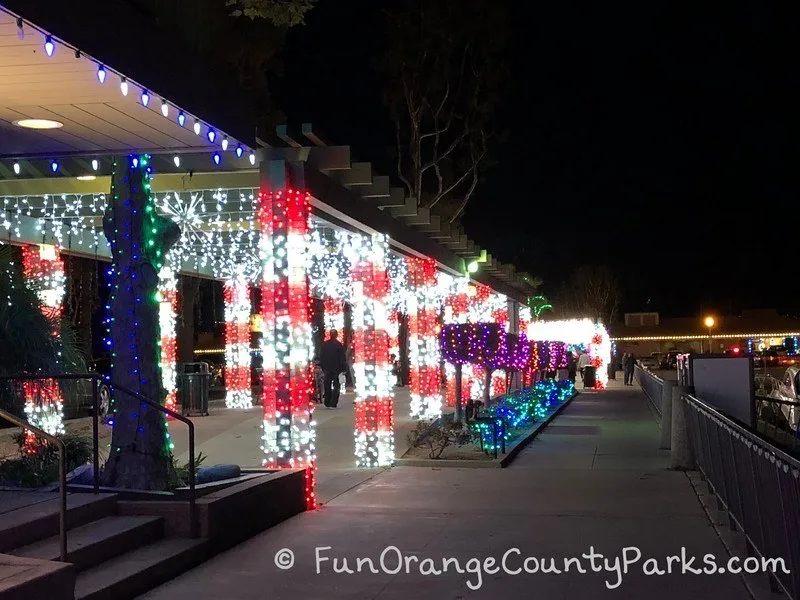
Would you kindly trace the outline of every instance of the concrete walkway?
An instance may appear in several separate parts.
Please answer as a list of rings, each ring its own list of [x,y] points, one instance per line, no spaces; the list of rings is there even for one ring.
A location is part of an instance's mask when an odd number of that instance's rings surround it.
[[[703,555],[713,554],[721,565],[729,559],[707,520],[684,474],[665,470],[667,455],[658,450],[659,432],[640,389],[615,386],[614,390],[580,395],[508,469],[446,469],[399,467],[379,474],[316,511],[293,518],[142,597],[148,600],[378,599],[382,600],[486,598],[496,600],[521,598],[572,599],[607,597],[681,600],[719,598],[734,600],[750,598],[738,576],[681,574],[680,563],[673,563],[673,575],[643,575],[642,562],[651,557],[666,571],[668,555],[698,556],[693,566],[703,568]],[[498,565],[506,551],[518,547],[521,557],[511,550],[507,566],[512,571],[523,566],[524,557],[555,558],[557,567],[563,571],[565,557],[580,557],[592,547],[612,562],[627,547],[638,547],[643,558],[625,574],[618,589],[608,590],[604,581],[617,581],[615,572],[592,573],[589,559],[581,559],[584,575],[574,563],[567,574],[483,573],[481,587],[475,592],[466,585],[479,582],[472,559],[496,558]],[[451,563],[447,574],[422,576],[418,563],[409,560],[410,574],[370,574],[368,563],[362,561],[362,573],[334,573],[332,560],[321,563],[321,574],[315,573],[315,547],[329,546],[322,556],[348,560],[349,569],[356,570],[356,558],[371,558],[379,570],[382,550],[395,545],[406,557],[431,558],[439,570],[445,557],[456,558],[466,573],[459,574]],[[295,552],[291,570],[278,570],[274,555],[284,547]],[[384,555],[387,570],[398,564],[393,550]]]
[[[379,473],[384,469],[365,470],[355,468],[354,443],[354,393],[342,393],[337,410],[329,410],[318,404],[313,415],[317,424],[317,492],[320,502],[327,502]],[[219,464],[237,464],[244,468],[261,468],[263,456],[261,443],[263,416],[261,406],[245,410],[212,407],[210,416],[192,418],[195,428],[197,455],[202,452],[205,457],[204,466]],[[410,399],[408,388],[396,388],[394,392],[395,432],[396,457],[402,456],[408,449],[407,436],[416,424],[410,417]],[[188,462],[188,440],[185,427],[178,422],[170,425],[175,446],[173,451],[180,464]]]

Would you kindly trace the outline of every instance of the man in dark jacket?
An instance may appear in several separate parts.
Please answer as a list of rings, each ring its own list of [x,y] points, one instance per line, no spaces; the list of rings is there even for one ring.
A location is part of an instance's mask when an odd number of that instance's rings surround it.
[[[319,362],[324,374],[324,403],[327,408],[337,408],[340,392],[340,386],[339,375],[347,370],[347,366],[345,350],[344,346],[338,340],[338,332],[335,330],[330,330],[329,339],[323,342],[320,354]]]

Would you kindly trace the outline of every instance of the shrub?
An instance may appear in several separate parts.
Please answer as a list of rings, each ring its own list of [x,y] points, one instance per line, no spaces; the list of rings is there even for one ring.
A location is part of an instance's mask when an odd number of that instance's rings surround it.
[[[22,449],[24,440],[24,432],[15,435],[15,441],[20,445],[20,457],[0,462],[0,482],[17,487],[40,487],[48,484],[57,481],[59,464],[57,447],[37,437],[34,446],[37,450],[33,453],[24,453]],[[92,444],[91,439],[72,435],[65,435],[60,438],[64,442],[66,453],[66,464],[68,472],[86,463],[91,459],[92,451]]]
[[[418,422],[416,428],[406,437],[411,447],[427,447],[429,458],[434,459],[440,458],[445,449],[450,446],[462,446],[474,442],[474,433],[463,424],[449,419],[443,419],[439,422],[432,422],[422,421]]]

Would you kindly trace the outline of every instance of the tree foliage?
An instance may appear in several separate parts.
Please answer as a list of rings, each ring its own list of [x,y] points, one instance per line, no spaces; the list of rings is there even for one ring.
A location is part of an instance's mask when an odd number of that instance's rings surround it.
[[[314,6],[317,0],[227,0],[226,4],[231,10],[230,14],[235,17],[242,16],[252,19],[266,19],[277,27],[290,27],[303,24],[305,16]]]
[[[15,248],[5,245],[0,247],[0,375],[34,374],[38,373],[49,374],[85,372],[86,366],[81,347],[73,330],[66,319],[48,315],[42,312],[37,294],[25,285],[21,264]],[[8,407],[19,402],[13,386],[0,386],[0,406]],[[66,389],[68,401],[73,390]]]
[[[556,304],[560,313],[565,316],[577,318],[587,317],[608,324],[615,320],[621,299],[619,280],[613,270],[606,266],[585,265],[578,268],[560,290]]]
[[[478,0],[442,0],[432,3],[421,0],[400,0],[400,7],[388,13],[387,48],[379,66],[385,77],[384,98],[395,126],[398,175],[420,207],[428,207],[452,222],[459,218],[478,185],[482,171],[487,165],[491,147],[498,135],[493,124],[500,101],[500,87],[504,79],[503,57],[507,35],[507,16],[501,4]]]

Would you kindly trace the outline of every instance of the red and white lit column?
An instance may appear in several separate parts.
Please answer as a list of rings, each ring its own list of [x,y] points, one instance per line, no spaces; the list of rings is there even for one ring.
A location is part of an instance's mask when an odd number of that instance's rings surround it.
[[[242,275],[237,275],[225,282],[224,287],[225,319],[225,370],[226,408],[247,409],[253,406],[252,397],[250,334],[251,299],[249,282]]]
[[[350,247],[353,258],[351,262],[354,365],[356,394],[355,403],[355,453],[357,466],[369,468],[392,465],[394,458],[393,404],[391,368],[389,364],[388,306],[390,291],[390,283],[387,267],[388,243],[384,235],[378,234],[370,236],[353,236]]]
[[[274,468],[306,468],[306,497],[308,509],[316,506],[315,485],[316,456],[315,452],[316,424],[313,420],[314,401],[311,374],[312,346],[306,249],[306,237],[309,231],[309,212],[310,198],[306,191],[287,189],[272,192],[263,188],[259,195],[258,219],[261,231],[260,248],[263,269],[261,307],[264,324],[262,344],[263,368],[263,386],[262,399],[264,412],[263,435],[264,466]]]
[[[501,325],[507,333],[510,329],[510,323],[508,306],[508,302],[505,296],[497,293],[493,293],[490,297],[491,317],[490,322]],[[491,382],[491,397],[497,396],[506,393],[506,388],[507,384],[505,371],[496,370],[492,373]]]
[[[170,267],[164,266],[159,273],[158,295],[159,307],[160,349],[160,365],[162,377],[162,385],[166,392],[165,407],[175,411],[177,402],[177,374],[176,370],[177,360],[177,313],[178,303],[176,274]]]
[[[324,306],[324,319],[325,335],[327,340],[330,330],[336,330],[339,335],[339,341],[343,341],[343,337],[345,324],[344,317],[344,300],[337,298],[326,298],[323,300]]]
[[[66,281],[63,262],[56,247],[49,245],[23,246],[23,272],[27,287],[36,292],[39,299],[41,311],[49,318],[56,319],[60,318],[63,310],[63,301]],[[63,413],[63,403],[58,382],[53,380],[24,381],[23,390],[26,400],[25,411],[27,418],[31,424],[52,435],[64,434]],[[32,452],[32,444],[35,438],[31,432],[26,432],[26,447]],[[57,336],[58,332],[54,330],[53,335]]]
[[[437,321],[439,310],[436,262],[431,259],[408,258],[409,291],[408,299],[409,335],[409,359],[411,371],[411,393],[410,412],[412,419],[433,420],[441,416],[442,412],[441,368]]]
[[[444,301],[443,324],[462,324],[468,322],[469,314],[469,281],[467,277],[462,277],[453,281],[451,288]],[[455,406],[456,370],[454,365],[448,362],[445,363],[446,389],[445,395],[447,406]],[[466,395],[469,396],[469,387],[463,383],[469,381],[472,373],[471,364],[462,364],[462,390],[466,391]]]

